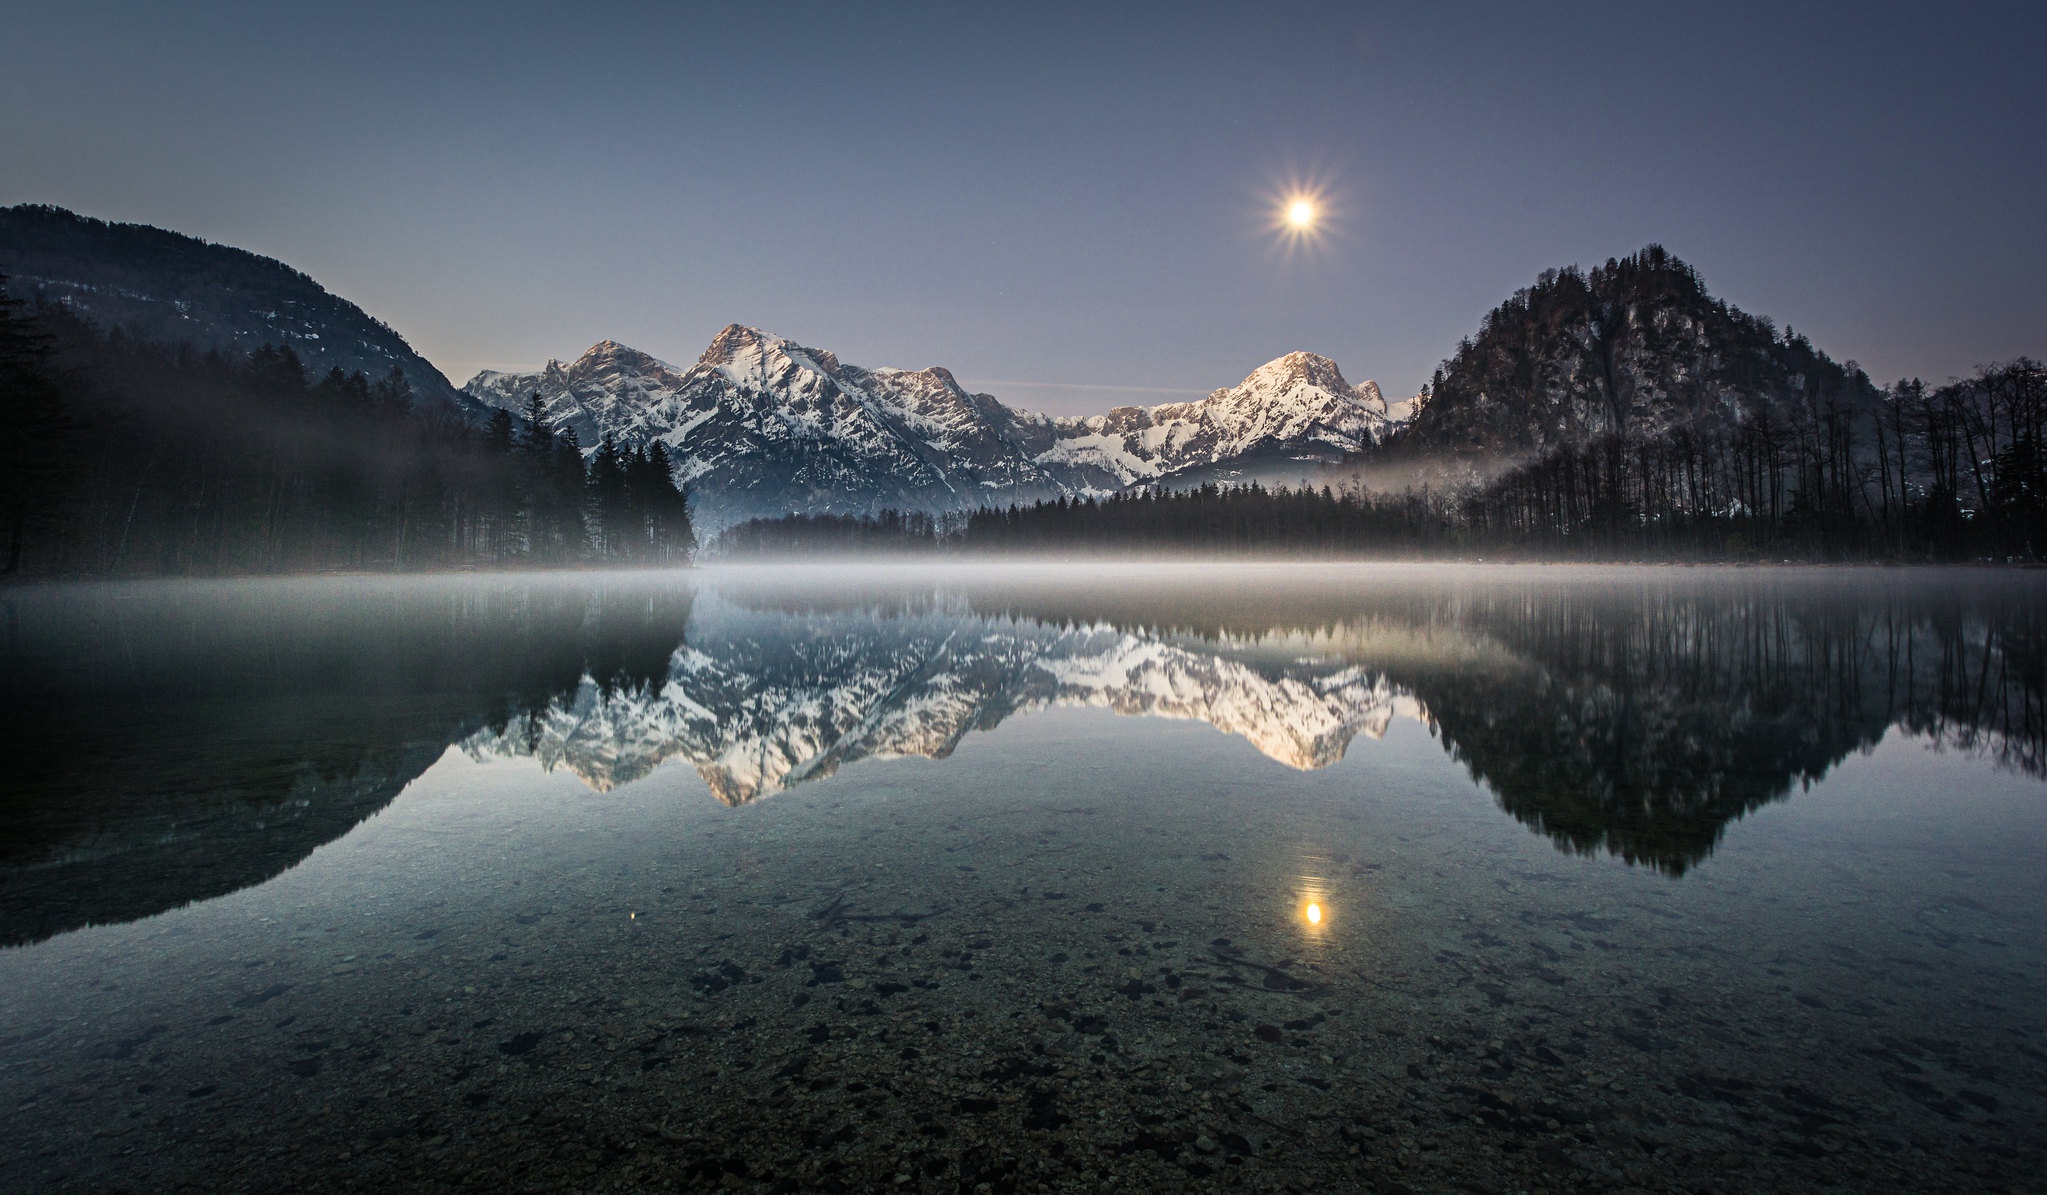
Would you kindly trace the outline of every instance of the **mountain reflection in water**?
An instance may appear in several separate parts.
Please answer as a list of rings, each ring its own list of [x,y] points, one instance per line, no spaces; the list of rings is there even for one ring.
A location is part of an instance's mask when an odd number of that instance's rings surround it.
[[[2047,643],[2037,574],[1296,567],[1039,571],[987,568],[893,574],[877,569],[714,571],[692,576],[307,581],[32,590],[6,600],[5,713],[18,745],[0,821],[0,944],[32,941],[89,923],[131,919],[264,881],[375,813],[453,744],[473,757],[532,757],[606,791],[681,759],[728,805],[751,802],[872,757],[947,757],[967,734],[1039,708],[1075,706],[1206,722],[1290,769],[1324,768],[1398,719],[1419,719],[1512,816],[1570,852],[1604,852],[1678,876],[1708,856],[1731,820],[1806,785],[1896,728],[2033,776],[2047,775]]]

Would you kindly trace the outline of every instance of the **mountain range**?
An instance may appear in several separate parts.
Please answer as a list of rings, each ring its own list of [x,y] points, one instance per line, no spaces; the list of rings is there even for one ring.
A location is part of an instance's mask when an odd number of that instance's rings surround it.
[[[734,324],[720,331],[694,365],[683,369],[610,340],[598,343],[570,365],[555,360],[533,373],[481,372],[462,389],[479,404],[523,414],[535,396],[551,424],[574,429],[586,450],[608,437],[625,447],[661,442],[695,490],[700,519],[711,527],[752,516],[797,513],[866,513],[888,508],[942,512],[1150,485],[1264,478],[1291,481],[1375,445],[1400,426],[1413,404],[1389,404],[1370,380],[1353,387],[1330,359],[1304,352],[1288,353],[1199,401],[1116,409],[1099,416],[1053,417],[1007,406],[990,394],[969,392],[943,367],[910,370],[860,367],[755,328]]]
[[[1550,270],[1488,314],[1414,399],[1390,403],[1372,381],[1352,385],[1329,358],[1293,351],[1200,400],[1054,418],[966,389],[947,368],[866,368],[751,326],[727,325],[686,368],[607,339],[574,360],[527,372],[481,371],[459,390],[388,326],[281,262],[148,226],[106,223],[45,205],[0,209],[0,270],[15,297],[38,295],[130,337],[243,354],[266,343],[290,346],[316,377],[330,369],[404,375],[421,405],[481,424],[500,409],[524,415],[535,397],[552,425],[573,430],[587,455],[608,438],[628,451],[658,442],[693,491],[700,530],[764,515],[969,511],[986,506],[1215,482],[1325,483],[1373,471],[1373,485],[1397,487],[1408,464],[1424,479],[1445,466],[1480,476],[1577,453],[1625,472],[1632,461],[1684,457],[1684,478],[1765,478],[1739,493],[1704,483],[1689,486],[1677,511],[1778,509],[1787,433],[1826,459],[1820,440],[1876,410],[1877,390],[1853,362],[1836,363],[1804,338],[1708,295],[1694,270],[1656,245],[1588,270]],[[1534,505],[1581,521],[1587,508],[1621,510],[1601,494],[1665,495],[1667,478],[1604,477],[1590,494],[1550,494]],[[1801,511],[1856,510],[1847,462],[1800,490]]]

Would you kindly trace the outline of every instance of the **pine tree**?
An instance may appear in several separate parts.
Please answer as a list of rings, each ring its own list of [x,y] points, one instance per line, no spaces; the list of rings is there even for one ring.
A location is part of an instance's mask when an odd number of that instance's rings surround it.
[[[625,459],[612,436],[606,435],[590,459],[587,484],[596,550],[600,558],[630,559],[633,546],[629,524],[631,519]]]
[[[387,420],[399,418],[411,414],[414,408],[414,394],[410,381],[399,366],[393,365],[386,375],[370,388],[369,395],[371,408],[380,416]]]
[[[664,446],[658,440],[648,446],[646,454],[649,495],[647,505],[655,550],[659,561],[688,563],[699,546],[689,510],[690,495],[688,485],[676,482],[674,466]]]
[[[487,452],[494,457],[509,456],[515,446],[514,416],[508,411],[500,409],[494,411],[485,424],[482,442]]]
[[[0,526],[6,537],[0,576],[20,571],[34,524],[58,517],[73,482],[76,426],[60,389],[43,371],[50,340],[27,314],[24,305],[8,295],[6,275],[0,275],[0,425],[8,430],[0,439]]]
[[[547,417],[541,395],[536,390],[530,396],[526,407],[522,445],[529,454],[545,459],[552,458],[554,446],[554,431]]]

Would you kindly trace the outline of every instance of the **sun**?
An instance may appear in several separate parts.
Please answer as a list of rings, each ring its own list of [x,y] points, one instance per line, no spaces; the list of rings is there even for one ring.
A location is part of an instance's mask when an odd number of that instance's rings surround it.
[[[1319,180],[1296,179],[1267,194],[1266,218],[1270,230],[1281,247],[1290,254],[1315,249],[1341,232],[1345,211],[1325,184]]]

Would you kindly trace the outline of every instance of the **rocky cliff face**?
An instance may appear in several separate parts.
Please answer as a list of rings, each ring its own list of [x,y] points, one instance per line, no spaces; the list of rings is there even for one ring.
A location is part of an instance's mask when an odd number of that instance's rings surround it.
[[[1055,418],[1010,408],[989,395],[967,392],[947,369],[865,369],[759,330],[734,324],[722,330],[694,365],[684,369],[606,340],[571,364],[552,362],[536,373],[481,372],[464,389],[478,403],[522,413],[536,393],[549,420],[574,429],[587,449],[609,436],[628,446],[659,440],[697,491],[698,510],[709,527],[753,516],[808,512],[860,513],[889,508],[941,512],[1124,488],[1256,475],[1260,470],[1341,459],[1379,441],[1402,417],[1369,381],[1353,388],[1328,358],[1292,353],[1198,402],[1124,408],[1090,418]]]

